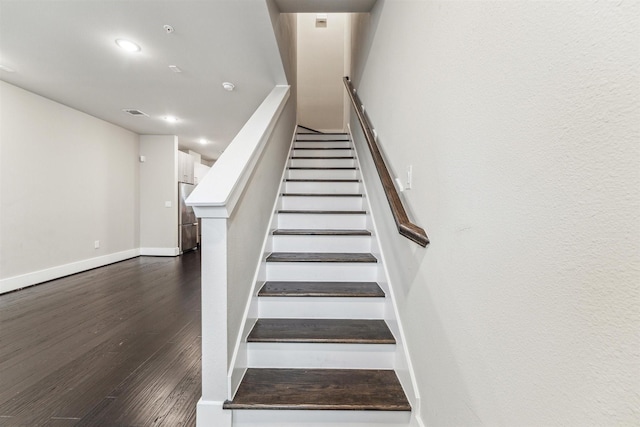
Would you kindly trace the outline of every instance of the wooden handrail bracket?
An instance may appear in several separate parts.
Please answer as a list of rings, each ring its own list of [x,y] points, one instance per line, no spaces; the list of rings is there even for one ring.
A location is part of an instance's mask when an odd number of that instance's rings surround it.
[[[371,124],[364,113],[361,101],[348,77],[344,77],[343,80],[353,107],[355,111],[363,131],[368,146],[372,155],[373,160],[380,178],[396,224],[399,234],[424,247],[429,243],[429,239],[424,229],[413,223],[409,219],[385,162],[380,150],[375,140]]]

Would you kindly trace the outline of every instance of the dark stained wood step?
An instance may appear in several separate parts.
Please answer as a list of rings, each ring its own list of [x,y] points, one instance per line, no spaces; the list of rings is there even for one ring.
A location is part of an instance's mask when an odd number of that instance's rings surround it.
[[[257,295],[261,297],[384,297],[385,293],[376,282],[296,282],[270,281],[265,283]]]
[[[265,319],[258,319],[247,338],[247,342],[309,343],[337,343],[360,344],[396,344],[395,339],[384,320],[374,319],[284,319],[269,318]]]
[[[358,179],[285,179],[286,182],[336,182],[341,182],[356,183],[361,181]]]
[[[334,160],[338,159],[343,160],[349,159],[352,160],[356,158],[352,156],[293,156],[289,159],[296,160],[310,160],[314,159],[323,160]]]
[[[293,150],[350,150],[353,148],[347,147],[293,147]]]
[[[351,210],[347,211],[336,211],[314,210],[279,210],[278,213],[287,214],[366,214],[366,211],[362,210],[352,211]]]
[[[355,170],[358,168],[354,167],[288,167],[289,170]]]
[[[282,193],[281,195],[285,197],[363,197],[362,193],[349,193],[351,194],[343,193]]]
[[[284,252],[276,252],[270,254],[266,259],[267,262],[307,262],[330,263],[377,263],[377,259],[372,254],[364,253],[330,253]]]
[[[295,142],[350,142],[350,139],[341,139],[336,138],[332,139],[296,139]]]
[[[275,229],[272,234],[275,235],[303,235],[310,236],[308,235],[319,236],[370,236],[371,232],[368,230],[364,230],[324,229]]]
[[[390,370],[324,369],[260,369],[250,368],[246,373],[233,400],[224,402],[224,409],[288,409],[311,410],[366,410],[389,411],[411,411],[410,405],[394,371]]]

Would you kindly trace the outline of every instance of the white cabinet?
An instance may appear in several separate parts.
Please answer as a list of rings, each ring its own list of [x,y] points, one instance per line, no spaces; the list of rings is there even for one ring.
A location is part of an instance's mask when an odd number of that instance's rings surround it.
[[[193,157],[189,154],[185,153],[181,151],[178,151],[178,181],[186,183],[194,184],[194,161]]]

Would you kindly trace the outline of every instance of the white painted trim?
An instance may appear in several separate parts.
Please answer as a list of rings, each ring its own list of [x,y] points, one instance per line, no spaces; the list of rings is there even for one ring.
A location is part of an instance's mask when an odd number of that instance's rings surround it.
[[[187,200],[188,205],[193,206],[196,216],[200,218],[204,217],[227,218],[231,215],[262,152],[283,110],[290,95],[290,86],[277,85],[249,119],[211,169],[200,184],[196,187]]]
[[[74,274],[110,264],[135,257],[140,256],[140,249],[137,248],[74,262],[41,270],[7,278],[0,280],[0,294],[16,290]]]
[[[363,203],[369,205],[367,210],[371,220],[373,228],[373,234],[372,238],[376,239],[379,252],[381,268],[388,286],[389,295],[393,309],[396,323],[400,337],[396,337],[398,342],[402,347],[402,351],[411,383],[412,391],[412,395],[416,402],[411,402],[412,410],[415,414],[418,424],[423,425],[420,415],[420,411],[421,399],[408,347],[405,338],[404,330],[401,322],[392,283],[387,268],[387,258],[379,242],[379,234],[378,229],[373,211],[371,207],[368,189],[363,174],[358,149],[352,135],[350,124],[347,127],[349,138],[352,144],[358,166],[361,173],[360,177],[364,195]]]
[[[140,248],[140,256],[168,256],[170,257],[177,256],[181,253],[178,247],[174,248]]]
[[[240,331],[236,339],[234,350],[229,366],[228,379],[228,398],[232,399],[235,394],[246,371],[247,366],[235,366],[241,361],[246,365],[248,359],[247,354],[246,338],[250,332],[256,320],[255,316],[250,316],[252,304],[257,304],[257,293],[260,287],[264,284],[264,280],[260,280],[260,274],[264,272],[263,266],[264,256],[258,262],[253,279],[254,286],[245,305]],[[270,225],[274,224],[280,198],[283,188],[288,166],[287,162],[284,162],[283,169],[280,180],[280,187],[276,193],[269,221]],[[267,247],[273,228],[269,226],[265,231],[261,252],[266,255],[267,251]],[[289,148],[286,154],[290,153],[296,138],[296,129],[294,128]],[[251,319],[251,327],[248,327],[247,322]],[[245,354],[241,355],[242,350]]]
[[[197,404],[196,427],[231,427],[233,414],[231,410],[226,410],[222,407],[224,402],[220,401],[211,401],[200,399]]]

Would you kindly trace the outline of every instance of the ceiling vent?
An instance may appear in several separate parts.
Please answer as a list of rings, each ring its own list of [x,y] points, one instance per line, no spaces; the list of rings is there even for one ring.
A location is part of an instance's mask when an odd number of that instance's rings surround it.
[[[122,111],[129,114],[133,116],[143,116],[148,117],[148,114],[136,109],[123,109]]]

